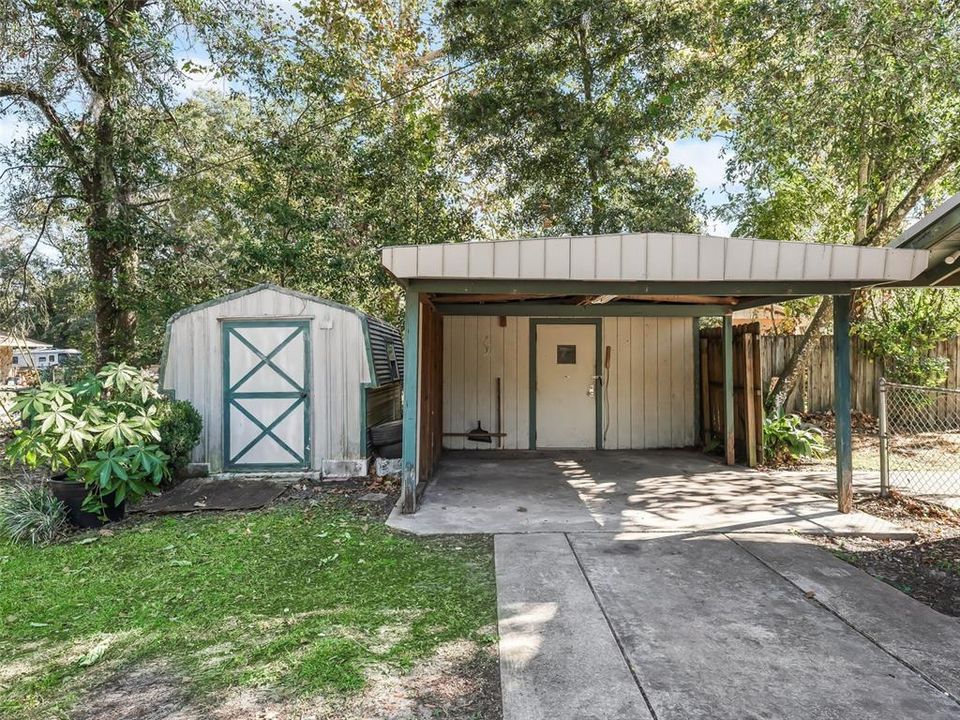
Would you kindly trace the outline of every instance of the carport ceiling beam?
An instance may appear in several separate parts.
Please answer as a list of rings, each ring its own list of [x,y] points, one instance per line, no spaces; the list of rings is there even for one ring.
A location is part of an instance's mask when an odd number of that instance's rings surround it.
[[[578,304],[583,305],[601,305],[609,303],[617,298],[617,295],[591,295],[586,297]]]
[[[696,317],[721,316],[730,310],[730,306],[718,305],[693,305],[642,303],[616,303],[601,305],[578,305],[530,302],[517,302],[513,303],[481,304],[437,304],[437,310],[444,315],[490,316],[595,317]]]
[[[602,294],[625,295],[668,295],[693,293],[712,296],[772,296],[799,297],[824,294],[849,294],[853,288],[871,286],[873,282],[826,281],[763,281],[656,282],[640,281],[631,282],[617,281],[602,282],[567,280],[538,281],[534,280],[426,280],[409,280],[408,288],[420,292],[451,294],[476,294],[480,293],[518,295],[598,295]]]

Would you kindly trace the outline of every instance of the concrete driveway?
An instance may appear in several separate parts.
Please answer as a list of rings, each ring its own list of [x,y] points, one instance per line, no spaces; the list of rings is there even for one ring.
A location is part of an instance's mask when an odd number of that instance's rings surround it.
[[[744,720],[750,718],[777,720],[888,720],[960,718],[960,625],[804,540],[802,534],[867,534],[884,537],[912,537],[911,533],[863,513],[840,515],[832,502],[810,489],[823,479],[726,467],[693,452],[472,453],[447,456],[415,516],[392,515],[389,525],[418,534],[494,533],[504,720]]]
[[[504,720],[609,720],[655,718],[660,720],[831,719],[890,720],[960,718],[960,625],[793,535],[716,535],[629,533],[539,534],[500,535],[495,538]]]

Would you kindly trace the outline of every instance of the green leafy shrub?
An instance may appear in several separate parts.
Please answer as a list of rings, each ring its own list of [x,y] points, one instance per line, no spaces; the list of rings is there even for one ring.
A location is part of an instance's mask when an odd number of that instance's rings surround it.
[[[14,541],[23,544],[42,545],[53,541],[63,529],[67,521],[66,510],[62,502],[54,497],[46,485],[21,483],[0,491],[0,527],[5,535]]]
[[[955,336],[960,330],[960,295],[954,290],[920,289],[898,289],[894,291],[870,291],[864,316],[854,328],[853,332],[865,341],[867,354],[884,363],[886,377],[895,382],[926,387],[941,386],[946,381],[950,367],[948,358],[935,354],[938,344]]]
[[[804,457],[817,458],[822,457],[827,450],[822,431],[812,426],[805,426],[797,414],[775,414],[764,419],[763,434],[764,449],[767,457],[773,463],[797,460]]]
[[[170,456],[161,447],[162,438],[158,417],[162,407],[170,402],[159,393],[156,382],[145,372],[129,365],[110,363],[94,375],[89,375],[70,386],[53,383],[46,383],[20,397],[12,409],[20,415],[22,428],[16,431],[6,453],[11,462],[20,462],[30,467],[47,467],[54,473],[65,473],[69,479],[83,483],[88,490],[83,509],[102,515],[108,501],[118,506],[126,500],[138,500],[150,492],[154,492],[169,473]]]
[[[159,448],[170,457],[169,465],[173,472],[181,471],[189,462],[191,453],[199,440],[202,429],[202,418],[195,408],[187,401],[179,400],[164,400],[158,407],[156,422],[160,435]]]

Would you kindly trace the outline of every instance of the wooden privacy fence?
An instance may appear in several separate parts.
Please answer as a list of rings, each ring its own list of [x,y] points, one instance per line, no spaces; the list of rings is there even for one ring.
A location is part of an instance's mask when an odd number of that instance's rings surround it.
[[[801,381],[788,398],[785,407],[786,412],[818,412],[833,410],[833,336],[821,336],[816,343]],[[851,339],[851,364],[852,368],[851,401],[853,410],[876,416],[878,412],[878,381],[885,371],[883,360],[873,360],[864,350],[864,344],[858,337]],[[762,387],[765,396],[771,386],[771,379],[779,376],[801,339],[799,335],[769,335],[760,337],[760,345]],[[932,354],[948,358],[950,365],[945,387],[952,388],[960,387],[960,336],[940,343]]]
[[[733,329],[734,442],[735,457],[749,466],[755,466],[763,462],[763,444],[762,440],[763,408],[759,323],[737,325]],[[724,441],[724,374],[722,332],[720,327],[700,330],[700,367],[702,428],[704,446]]]

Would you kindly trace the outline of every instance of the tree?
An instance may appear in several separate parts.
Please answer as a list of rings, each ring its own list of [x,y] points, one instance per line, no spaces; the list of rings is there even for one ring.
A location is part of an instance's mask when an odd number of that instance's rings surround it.
[[[888,378],[896,382],[929,387],[941,385],[946,381],[950,367],[949,358],[935,355],[938,344],[956,336],[960,328],[960,293],[954,289],[923,289],[880,290],[871,294],[863,319],[854,330],[865,341],[867,350],[871,356],[884,362]]]
[[[246,94],[226,98],[218,94],[203,95],[177,108],[181,130],[195,139],[176,155],[174,164],[185,169],[170,179],[172,201],[160,219],[166,231],[182,239],[168,259],[175,266],[199,264],[199,277],[215,276],[210,284],[194,287],[188,276],[177,281],[185,295],[215,294],[223,284],[240,286],[267,280],[343,302],[397,321],[401,315],[398,287],[380,268],[378,248],[388,245],[468,240],[476,234],[462,198],[459,161],[442,122],[427,38],[420,5],[382,2],[346,3],[319,0],[302,6],[290,32],[265,63],[247,65]],[[191,145],[221,148],[221,156],[191,169],[188,155]],[[178,277],[173,266],[162,277]],[[203,260],[194,255],[205,247]],[[176,138],[168,143],[176,151]]]
[[[135,351],[141,249],[157,233],[149,215],[154,207],[167,201],[161,189],[169,171],[156,141],[156,128],[172,121],[171,105],[182,76],[173,47],[191,29],[205,39],[211,50],[225,50],[242,35],[236,31],[236,17],[248,18],[252,12],[224,2],[205,4],[200,0],[10,0],[1,9],[4,31],[0,47],[0,65],[5,69],[0,84],[1,114],[15,114],[35,124],[27,140],[9,147],[6,158],[14,177],[6,197],[20,225],[48,228],[51,218],[73,225],[83,236],[94,304],[96,352],[99,363],[130,357]]]
[[[469,154],[475,187],[488,190],[481,209],[496,216],[494,225],[527,232],[581,233],[657,230],[696,230],[700,206],[691,172],[668,166],[663,141],[690,124],[710,90],[707,3],[636,3],[620,1],[586,5],[574,0],[541,0],[525,3],[483,0],[449,0],[440,17],[451,62],[468,69],[451,84],[448,114],[453,130]]]
[[[960,6],[935,0],[831,0],[825,3],[752,0],[731,4],[728,47],[731,54],[729,96],[732,158],[728,177],[746,187],[729,210],[741,220],[737,233],[817,241],[877,245],[890,241],[915,211],[942,196],[948,184],[956,180],[960,159]],[[815,339],[827,324],[829,301],[823,300],[799,346],[767,401],[772,408],[781,407],[796,381]]]

